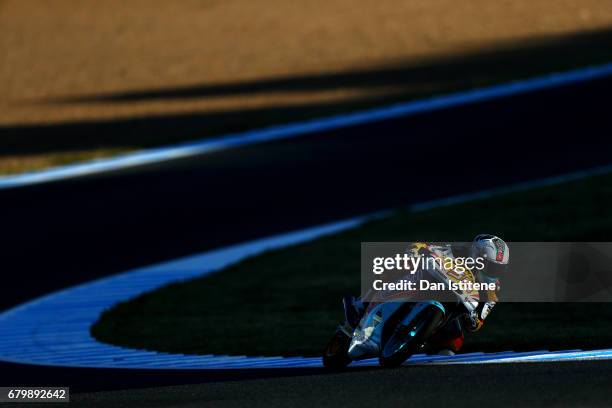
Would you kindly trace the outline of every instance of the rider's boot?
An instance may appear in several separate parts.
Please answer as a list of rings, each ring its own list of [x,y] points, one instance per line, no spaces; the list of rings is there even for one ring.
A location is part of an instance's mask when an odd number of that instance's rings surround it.
[[[434,354],[450,356],[454,355],[460,351],[464,341],[464,336],[462,327],[458,319],[453,319],[433,334],[427,342],[429,349],[429,354]]]

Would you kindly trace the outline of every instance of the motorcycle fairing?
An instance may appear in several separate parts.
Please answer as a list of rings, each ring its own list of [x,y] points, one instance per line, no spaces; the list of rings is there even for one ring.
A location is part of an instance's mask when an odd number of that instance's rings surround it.
[[[382,330],[385,322],[402,306],[403,302],[386,302],[373,305],[368,309],[355,330],[354,330],[348,352],[349,357],[354,360],[377,356],[380,354],[382,337]],[[414,303],[406,315],[400,319],[401,324],[408,325],[423,310],[427,307],[433,305],[439,308],[444,314],[445,308],[441,303],[431,300]]]

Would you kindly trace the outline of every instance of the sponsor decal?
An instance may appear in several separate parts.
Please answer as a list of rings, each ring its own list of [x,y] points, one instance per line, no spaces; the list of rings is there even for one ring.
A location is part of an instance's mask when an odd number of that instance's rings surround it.
[[[495,246],[497,250],[496,259],[496,261],[500,262],[503,261],[504,255],[504,245],[501,240],[497,239],[494,239],[493,241]]]
[[[373,318],[374,322],[374,326],[378,325],[382,320],[382,311],[380,310],[378,310]]]

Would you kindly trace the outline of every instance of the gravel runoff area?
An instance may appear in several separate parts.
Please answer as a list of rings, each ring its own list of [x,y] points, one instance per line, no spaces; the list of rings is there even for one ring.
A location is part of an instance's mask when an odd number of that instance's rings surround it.
[[[471,0],[458,6],[450,0],[361,1],[358,8],[348,0],[311,1],[298,3],[275,0],[241,1],[194,0],[182,2],[109,0],[104,2],[67,0],[59,1],[0,0],[0,113],[0,173],[12,173],[109,155],[130,150],[340,112],[498,82],[612,59],[611,42],[612,6],[607,0],[509,0],[503,1]]]

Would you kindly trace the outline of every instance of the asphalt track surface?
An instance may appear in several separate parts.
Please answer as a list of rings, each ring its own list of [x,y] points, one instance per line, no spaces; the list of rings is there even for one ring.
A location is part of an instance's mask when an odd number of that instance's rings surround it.
[[[88,394],[76,396],[74,401],[89,406],[105,406],[117,404],[128,406],[138,405],[152,407],[174,405],[187,406],[250,407],[331,407],[346,406],[357,407],[490,406],[600,406],[609,404],[609,397],[612,392],[612,367],[595,362],[571,362],[573,363],[503,364],[484,366],[464,366],[460,368],[445,366],[413,367],[389,370],[385,369],[354,370],[346,373],[329,374],[313,373],[286,377],[241,381],[230,381],[113,393]]]
[[[611,163],[612,131],[609,102],[612,82],[610,78],[410,117],[335,130],[288,140],[251,146],[137,168],[47,184],[0,191],[3,233],[0,237],[2,252],[2,292],[0,310],[64,287],[128,269],[242,241],[392,207],[594,167]],[[328,385],[328,395],[343,395],[343,381],[350,384],[352,375],[331,377],[317,372],[301,377],[301,370],[196,373],[69,369],[0,364],[0,385],[47,384],[51,381],[72,386],[80,391],[209,382],[260,377],[319,378]],[[570,376],[561,376],[546,392],[570,389],[576,383],[588,390],[595,371],[609,380],[612,363],[553,364],[539,372],[554,370],[549,367],[577,367]],[[536,364],[493,366],[498,384],[524,384]],[[422,368],[432,375],[422,376],[430,388],[440,383],[436,370],[463,377],[466,367]],[[385,375],[369,376],[372,389],[381,385]],[[479,396],[493,395],[492,386],[482,388]],[[450,400],[454,393],[439,393]],[[277,380],[267,383],[273,391]],[[423,384],[418,393],[430,389]]]

